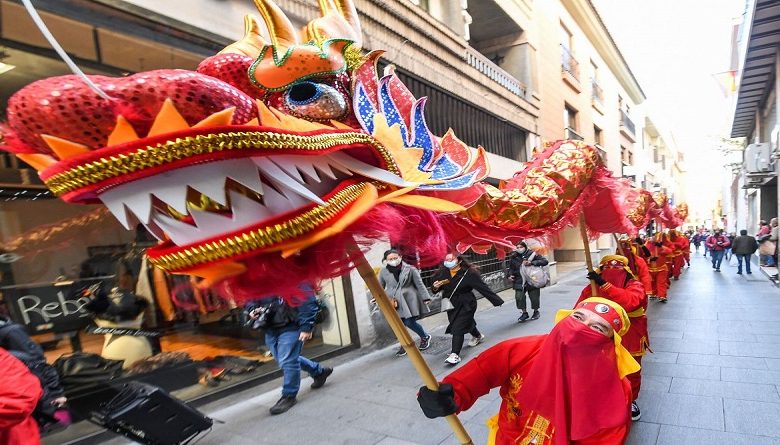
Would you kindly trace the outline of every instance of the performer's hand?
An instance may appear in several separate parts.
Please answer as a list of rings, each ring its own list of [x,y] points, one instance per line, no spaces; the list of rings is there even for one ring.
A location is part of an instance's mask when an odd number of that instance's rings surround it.
[[[606,280],[603,279],[600,274],[594,271],[590,271],[587,275],[587,279],[594,281],[597,285],[601,286],[605,284],[606,284]]]
[[[457,412],[458,408],[455,402],[454,395],[454,390],[451,384],[441,384],[438,390],[431,390],[424,386],[418,391],[417,398],[419,404],[426,417],[431,418],[444,417]]]

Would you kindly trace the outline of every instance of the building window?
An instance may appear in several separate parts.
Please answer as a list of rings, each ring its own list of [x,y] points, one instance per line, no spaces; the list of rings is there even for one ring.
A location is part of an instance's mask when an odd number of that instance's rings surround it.
[[[597,126],[594,125],[594,143],[599,146],[603,146],[603,133],[602,129]]]
[[[591,77],[592,101],[599,104],[603,105],[604,101],[604,95],[603,90],[600,85],[598,65],[592,60],[590,60],[592,73]]]
[[[577,60],[573,57],[573,35],[561,22],[561,42],[562,70],[578,80],[579,80],[579,69]]]
[[[411,2],[426,11],[429,11],[429,0],[410,0]]]
[[[577,131],[577,110],[576,110],[567,104],[564,107],[563,115],[565,132],[566,133],[565,138],[569,139],[584,140],[584,139]]]

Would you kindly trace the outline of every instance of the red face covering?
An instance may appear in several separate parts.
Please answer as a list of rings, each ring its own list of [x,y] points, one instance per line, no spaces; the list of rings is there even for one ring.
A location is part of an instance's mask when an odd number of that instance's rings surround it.
[[[628,412],[626,397],[618,373],[613,340],[594,330],[569,315],[559,322],[549,334],[518,394],[519,407],[524,412],[537,414],[550,421],[554,429],[554,445],[566,445],[571,440],[582,440],[604,429],[616,427],[628,423]]]
[[[622,268],[607,268],[602,270],[600,274],[603,279],[609,283],[620,288],[624,288],[627,280],[627,272]]]

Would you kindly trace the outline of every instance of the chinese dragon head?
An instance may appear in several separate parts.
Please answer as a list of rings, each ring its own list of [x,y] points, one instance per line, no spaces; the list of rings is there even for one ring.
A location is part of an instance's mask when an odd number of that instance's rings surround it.
[[[299,31],[272,1],[254,0],[271,38],[263,39],[257,18],[246,16],[244,38],[202,62],[196,71],[169,69],[144,72],[121,78],[88,76],[111,99],[104,99],[73,74],[32,83],[9,99],[7,122],[3,128],[4,147],[38,170],[41,178],[53,193],[69,203],[103,203],[127,229],[141,224],[161,242],[147,252],[150,263],[169,272],[201,276],[209,283],[226,282],[238,299],[292,292],[302,282],[337,276],[351,267],[348,244],[383,239],[413,249],[425,264],[440,259],[449,247],[486,249],[490,245],[511,246],[518,238],[541,234],[545,227],[574,220],[565,214],[594,204],[597,193],[581,193],[591,181],[611,181],[593,147],[571,142],[552,145],[500,189],[480,183],[490,173],[484,149],[468,147],[450,131],[441,137],[431,134],[424,118],[425,98],[416,99],[390,69],[381,78],[376,70],[381,51],[365,52],[361,47],[361,31],[355,6],[348,0],[320,0],[321,15]],[[593,218],[620,211],[596,205]],[[621,228],[630,224],[623,214],[618,216]],[[621,201],[612,186],[611,200]]]

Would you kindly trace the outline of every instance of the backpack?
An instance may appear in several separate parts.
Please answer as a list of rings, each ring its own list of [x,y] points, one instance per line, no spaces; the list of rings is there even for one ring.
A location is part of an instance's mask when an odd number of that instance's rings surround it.
[[[548,286],[550,283],[550,279],[549,266],[520,265],[520,271],[525,282],[529,285],[536,288],[542,288]],[[534,251],[528,259],[529,262],[533,260],[536,255]]]
[[[279,329],[291,324],[297,323],[298,318],[298,314],[296,309],[286,304],[282,298],[276,297],[262,300],[254,304],[247,305],[245,309],[249,318],[247,325],[256,330],[261,329]]]

